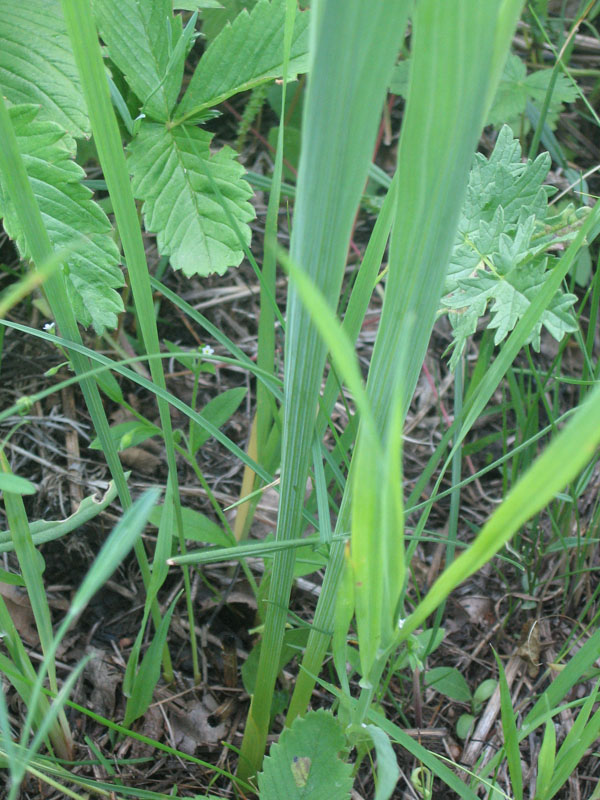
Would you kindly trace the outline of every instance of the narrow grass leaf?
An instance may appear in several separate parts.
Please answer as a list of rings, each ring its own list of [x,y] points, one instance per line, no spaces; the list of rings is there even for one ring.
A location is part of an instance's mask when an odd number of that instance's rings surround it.
[[[537,769],[536,794],[533,800],[549,800],[549,792],[551,780],[554,772],[556,753],[556,734],[553,719],[546,720],[544,735],[538,756]]]
[[[494,652],[499,672],[500,703],[502,727],[504,739],[504,748],[506,755],[513,793],[515,800],[523,800],[523,776],[515,716],[510,695],[510,691],[503,665],[497,654]]]
[[[34,546],[23,501],[21,495],[4,490],[4,503],[9,527],[21,571],[26,587],[41,645],[44,655],[50,652],[53,639],[52,620],[42,576],[45,566],[43,558]],[[61,712],[58,716],[58,726],[47,728],[54,746],[61,758],[71,758],[73,746],[71,732],[65,715]],[[51,688],[55,693],[58,689],[54,659],[49,659],[48,674]],[[2,450],[0,450],[0,464],[3,474],[10,473],[10,468]]]
[[[9,472],[4,472],[0,474],[0,488],[3,492],[18,495],[31,495],[35,494],[37,490],[35,485],[27,479]]]
[[[385,429],[397,384],[395,378],[400,353],[404,354],[401,407],[404,414],[418,377],[436,314],[472,156],[507,53],[520,10],[514,0],[481,4],[478,0],[455,0],[441,5],[433,0],[418,3],[413,21],[412,64],[409,93],[400,140],[398,159],[398,198],[392,206],[396,216],[390,245],[389,268],[383,311],[366,387],[379,425]],[[335,598],[343,561],[343,547],[339,545],[332,550],[316,612],[314,627],[295,689],[289,717],[305,709],[314,684],[309,674],[318,673],[329,641],[322,631],[331,629],[335,605]],[[343,500],[335,533],[348,529],[350,505]]]
[[[388,77],[401,44],[410,2],[383,2],[373,7],[356,0],[320,0],[311,10],[310,76],[303,115],[302,146],[290,255],[322,293],[332,310],[337,307],[351,229],[362,191],[376,136],[377,120],[382,108]],[[298,292],[293,286],[288,296],[284,382],[286,398],[283,426],[280,504],[277,533],[279,539],[298,538],[301,528],[303,498],[309,466],[319,391],[327,351]],[[259,768],[265,748],[271,698],[276,678],[274,667],[282,636],[293,575],[293,554],[284,551],[275,557],[257,686],[242,747],[241,776],[248,776]]]
[[[428,617],[454,588],[491,559],[494,554],[511,538],[521,525],[546,505],[588,462],[600,440],[600,427],[597,423],[600,413],[600,385],[579,408],[577,412],[510,492],[502,503],[494,512],[468,550],[461,555],[446,569],[411,615],[402,630],[401,636],[402,640]]]
[[[458,777],[452,769],[448,766],[435,754],[431,752],[399,727],[390,722],[386,717],[374,710],[369,710],[368,719],[386,733],[392,741],[397,743],[404,749],[430,770],[448,787],[464,800],[477,800],[478,795]]]
[[[131,694],[127,703],[123,724],[126,728],[134,721],[145,713],[151,703],[154,690],[160,677],[161,663],[161,654],[165,645],[170,623],[179,595],[178,595],[170,605],[153,637],[152,641],[143,658],[138,671],[133,680],[130,690]]]

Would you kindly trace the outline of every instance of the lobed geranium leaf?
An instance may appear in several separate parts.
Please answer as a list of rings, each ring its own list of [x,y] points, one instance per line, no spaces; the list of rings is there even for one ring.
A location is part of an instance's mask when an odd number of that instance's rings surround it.
[[[180,90],[186,53],[184,48],[174,51],[182,33],[182,21],[180,15],[173,16],[171,0],[94,0],[94,10],[102,37],[106,44],[111,59],[124,74],[129,85],[141,102],[145,114],[159,121],[167,120]]]
[[[249,14],[244,8],[231,24],[227,24],[209,46],[199,63],[181,102],[175,112],[176,118],[189,117],[218,104],[232,95],[269,80],[282,77],[283,69],[283,36],[286,0],[260,0]],[[295,23],[288,72],[288,80],[293,80],[298,73],[305,72],[308,66],[308,12],[298,12]]]
[[[82,168],[74,162],[75,142],[55,123],[38,117],[39,107],[31,105],[22,105],[9,108],[19,148],[52,245],[58,250],[65,249],[64,269],[67,279],[67,287],[78,321],[86,326],[93,325],[98,333],[117,325],[117,316],[123,309],[122,300],[116,289],[124,284],[118,249],[112,237],[112,227],[104,212],[92,199],[92,192],[80,183],[85,174]],[[12,203],[0,181],[0,216],[4,217],[4,225],[7,232],[16,242],[22,257],[30,256],[20,224]]]
[[[57,123],[73,137],[90,136],[90,125],[77,71],[71,49],[59,0],[29,0],[17,3],[12,0],[0,0],[0,87],[5,97],[14,105],[34,103],[40,106],[39,120],[49,119]]]
[[[142,200],[146,230],[157,233],[158,252],[170,256],[172,266],[189,276],[197,274],[224,273],[228,267],[238,265],[243,257],[243,250],[214,187],[219,189],[223,200],[247,243],[250,239],[250,229],[247,223],[254,218],[255,212],[249,201],[252,191],[243,177],[244,169],[236,160],[234,151],[226,147],[213,154],[209,153],[212,134],[197,128],[168,127],[154,123],[143,123],[137,136],[129,146],[129,164],[135,196]]]
[[[525,112],[527,101],[533,101],[539,109],[543,105],[552,75],[552,69],[540,69],[528,75],[525,63],[516,54],[509,54],[494,102],[488,116],[488,124],[499,126],[505,123],[516,126],[519,119]],[[577,89],[563,73],[559,72],[554,85],[546,119],[551,128],[554,129],[564,103],[574,102],[578,95]]]
[[[549,218],[548,199],[555,189],[542,185],[550,166],[550,159],[547,153],[542,154],[533,162],[522,163],[520,144],[513,138],[509,126],[504,126],[499,134],[495,148],[489,159],[480,154],[475,157],[447,276],[442,304],[447,308],[454,331],[453,352],[450,363],[451,368],[455,367],[464,348],[467,338],[475,332],[479,319],[489,309],[493,315],[489,326],[496,329],[495,343],[499,344],[517,324],[549,276],[553,262],[546,252],[550,246],[574,238],[581,219],[569,209]],[[528,339],[539,350],[542,325],[559,341],[565,333],[576,329],[569,309],[576,300],[574,295],[557,292]]]

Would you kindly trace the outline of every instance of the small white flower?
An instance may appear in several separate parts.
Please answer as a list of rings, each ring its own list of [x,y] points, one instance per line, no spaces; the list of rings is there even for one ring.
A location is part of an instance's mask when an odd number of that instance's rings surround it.
[[[398,628],[401,629],[402,629],[406,621],[406,619],[400,618],[398,620]]]
[[[205,356],[209,356],[214,354],[214,349],[209,345],[204,345],[201,349],[201,354]]]
[[[53,322],[48,322],[43,325],[43,330],[46,332],[50,333],[54,333],[55,329],[55,323]]]

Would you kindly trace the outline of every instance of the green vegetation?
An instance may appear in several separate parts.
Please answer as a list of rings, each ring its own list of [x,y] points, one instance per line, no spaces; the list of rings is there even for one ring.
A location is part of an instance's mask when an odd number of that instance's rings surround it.
[[[445,796],[551,800],[584,770],[586,799],[600,797],[592,750],[600,732],[597,684],[600,402],[598,337],[600,205],[594,202],[594,168],[584,175],[558,124],[569,106],[597,136],[600,69],[571,67],[581,26],[598,49],[598,2],[555,13],[548,2],[511,0],[311,0],[229,0],[179,3],[163,0],[0,0],[0,216],[20,258],[18,269],[2,265],[7,288],[0,294],[0,371],[10,341],[54,348],[71,372],[47,371],[27,394],[16,379],[0,410],[1,551],[8,554],[0,584],[25,590],[42,660],[36,663],[5,594],[0,591],[0,759],[11,800],[29,778],[71,797],[174,797],[349,798],[355,781],[378,800],[406,791],[425,799]],[[33,500],[40,490],[23,464],[11,461],[13,446],[45,399],[80,390],[92,429],[88,451],[107,470],[103,499],[89,495],[63,520],[42,520]],[[184,738],[147,736],[144,721],[167,701],[191,694],[207,720],[190,711],[186,731],[219,729],[224,712],[197,699],[209,692],[207,638],[210,626],[240,578],[254,610],[241,678],[249,697],[228,740],[228,758],[196,757]],[[92,598],[125,563],[138,577],[135,634],[119,641],[119,687],[124,699],[111,716],[74,699],[94,655],[58,669],[59,646]],[[77,536],[114,503],[120,514],[56,628],[48,595],[44,544]],[[256,284],[249,312],[253,352],[187,298],[183,285],[230,287],[241,263]],[[411,432],[423,417],[414,404],[432,364],[453,390],[451,416],[435,388],[436,429],[414,473]],[[481,608],[469,618],[482,640],[472,657],[480,670],[469,675],[448,644],[460,628],[460,586]],[[166,774],[155,791],[146,779],[129,786],[127,769],[153,770],[161,752],[199,776],[196,785]],[[243,144],[256,134],[274,151],[265,174],[245,170],[243,158],[221,138]],[[236,503],[210,477],[204,452],[217,441],[224,474],[236,463]],[[121,461],[149,442],[157,444],[143,494]],[[277,530],[260,533],[258,506],[268,491],[277,493]],[[570,620],[542,664],[539,629],[550,619]],[[223,672],[228,690],[237,690],[236,647],[223,634]],[[318,600],[310,614],[295,601],[292,589],[310,576]],[[262,237],[254,236],[257,203],[253,186],[268,194]],[[379,322],[366,359],[360,335],[373,309]],[[231,99],[240,126],[228,137],[218,127]],[[530,666],[528,693],[517,701],[510,687]],[[387,130],[387,171],[372,163]],[[174,644],[175,629],[187,636],[188,667]],[[244,375],[245,385],[222,385],[223,369]],[[446,750],[424,738],[432,727],[442,727]],[[97,741],[72,721],[83,718],[103,732]],[[356,212],[372,223],[356,244]],[[175,327],[181,322],[196,344],[185,348]],[[496,473],[494,501],[480,485]],[[559,195],[553,166],[569,183]],[[143,757],[119,754],[125,740]],[[183,373],[190,382],[183,393],[173,377]],[[348,250],[361,256],[350,276]],[[485,500],[484,510],[473,501],[473,486]],[[433,335],[445,339],[428,357]],[[200,582],[211,600],[198,604]],[[39,312],[52,322],[37,330]],[[513,633],[529,622],[520,644]],[[184,670],[191,684],[179,693]]]

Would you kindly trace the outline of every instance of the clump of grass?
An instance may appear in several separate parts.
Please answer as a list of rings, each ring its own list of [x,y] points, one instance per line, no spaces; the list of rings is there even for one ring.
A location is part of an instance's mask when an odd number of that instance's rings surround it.
[[[45,661],[36,675],[5,608],[0,604],[8,651],[0,666],[30,706],[18,744],[13,741],[5,706],[0,702],[1,757],[11,769],[11,800],[27,770],[54,786],[70,781],[69,772],[36,755],[42,744],[62,758],[71,756],[71,736],[63,709],[77,671],[59,688],[52,659],[65,628],[133,545],[145,586],[143,618],[125,673],[126,706],[123,726],[103,721],[121,734],[148,709],[161,669],[167,683],[174,680],[167,635],[178,597],[163,611],[157,602],[171,565],[182,569],[194,681],[201,683],[189,571],[204,563],[238,558],[255,587],[246,557],[272,558],[272,566],[257,592],[261,613],[260,653],[235,781],[240,793],[259,787],[261,797],[348,796],[354,772],[373,750],[378,798],[392,797],[399,775],[394,743],[414,757],[413,789],[431,798],[435,779],[467,799],[483,788],[491,798],[509,788],[516,799],[524,796],[520,741],[541,735],[535,798],[555,797],[598,735],[597,688],[572,705],[578,715],[565,739],[557,744],[553,723],[572,688],[586,680],[596,658],[595,597],[586,605],[581,640],[557,656],[561,668],[520,721],[511,699],[508,672],[498,658],[496,694],[479,695],[449,672],[438,690],[467,699],[474,714],[485,700],[497,705],[504,737],[501,751],[464,771],[426,748],[380,712],[393,673],[409,668],[416,700],[429,655],[442,643],[446,599],[509,544],[529,597],[543,580],[540,551],[561,547],[581,571],[597,545],[588,530],[572,535],[570,511],[590,483],[599,439],[600,393],[593,332],[584,337],[564,282],[599,230],[600,207],[548,217],[548,190],[543,187],[549,156],[524,164],[508,128],[501,131],[490,159],[473,156],[500,82],[522,4],[512,0],[364,4],[361,0],[315,0],[310,11],[299,13],[295,0],[259,0],[221,29],[213,11],[214,35],[180,98],[184,61],[194,41],[197,16],[173,15],[171,3],[96,1],[63,0],[62,46],[74,84],[68,90],[86,101],[88,116],[68,123],[93,134],[123,254],[139,336],[139,356],[119,363],[83,345],[77,322],[93,323],[100,334],[121,309],[114,279],[99,274],[93,314],[87,316],[77,286],[81,241],[92,234],[74,224],[63,242],[46,203],[57,179],[65,197],[94,215],[106,265],[115,249],[108,219],[77,189],[82,175],[56,176],[35,149],[28,120],[53,156],[68,166],[66,123],[0,99],[2,201],[7,227],[35,268],[61,336],[3,323],[64,347],[81,389],[125,516],[101,552],[58,633],[53,635],[32,531],[19,494],[32,487],[15,481],[3,457],[5,505],[13,544],[36,617]],[[308,70],[289,253],[277,248],[277,224],[282,188],[285,124],[279,126],[261,265],[249,251],[250,189],[231,150],[211,151],[211,137],[201,127],[212,107],[238,92],[281,78],[284,110],[288,80]],[[187,276],[222,272],[247,257],[261,283],[257,366],[221,332],[149,274],[136,199],[162,254]],[[408,496],[404,497],[403,429],[443,296],[455,326],[453,419]],[[219,430],[243,397],[226,393],[199,412],[196,406],[197,376],[213,356],[179,351],[159,338],[153,296],[156,289],[231,353],[220,357],[257,377],[256,419],[247,453]],[[410,19],[410,56],[397,164],[344,311],[338,316],[348,248],[370,165],[382,105]],[[463,488],[486,471],[463,478],[463,444],[506,376],[507,395],[499,438],[503,455],[489,467],[503,469],[503,500],[465,543],[459,539]],[[277,678],[290,650],[286,636],[298,549],[318,550],[326,571],[287,712],[285,733],[263,763]],[[164,440],[168,477],[151,558],[138,536],[158,496],[156,492],[133,503],[117,450],[133,437],[158,435]],[[198,449],[212,435],[246,466],[239,523],[231,527],[197,464]],[[410,574],[434,501],[451,495],[444,567],[421,596],[414,593]],[[203,521],[205,549],[188,553],[176,457],[185,458],[208,493],[221,526]],[[126,431],[110,429],[100,391],[125,407],[121,387],[105,375],[109,369],[145,388],[157,397],[158,425],[141,418]],[[578,406],[565,414],[557,398],[550,398],[569,333],[580,343],[583,365]],[[258,495],[267,485],[277,485],[280,497],[275,541],[244,542]],[[376,285],[385,299],[366,381],[356,358],[356,339]],[[162,363],[174,356],[196,379],[191,405],[169,393]],[[551,134],[545,124],[567,44],[558,56],[532,131],[530,157]],[[562,343],[556,361],[543,375],[527,344],[538,345],[542,324]],[[486,332],[472,371],[463,350],[490,302],[496,336]],[[341,391],[352,396],[352,420],[340,435],[331,421],[332,409]],[[335,713],[307,711],[317,679],[331,695]],[[285,319],[275,301],[277,263],[290,276]],[[553,526],[553,543],[524,527],[546,508]],[[282,388],[275,357],[275,324],[286,332]],[[190,419],[185,448],[172,426],[171,406]],[[329,652],[339,685],[317,678]],[[591,320],[596,324],[600,281],[597,274],[590,289]],[[127,368],[137,358],[147,361],[151,381]],[[110,57],[112,80],[107,83],[97,25]],[[30,277],[10,297],[14,303],[32,286]],[[117,782],[91,789],[128,794]],[[30,398],[0,414],[1,420],[34,401]],[[136,119],[122,90],[136,97]],[[326,428],[334,433],[335,447],[325,446]],[[52,704],[41,691],[47,673]],[[513,365],[524,349],[528,367]],[[439,491],[450,468],[451,489]],[[150,619],[149,648],[141,653]],[[306,502],[309,475],[315,492]],[[541,429],[540,404],[549,424]]]

